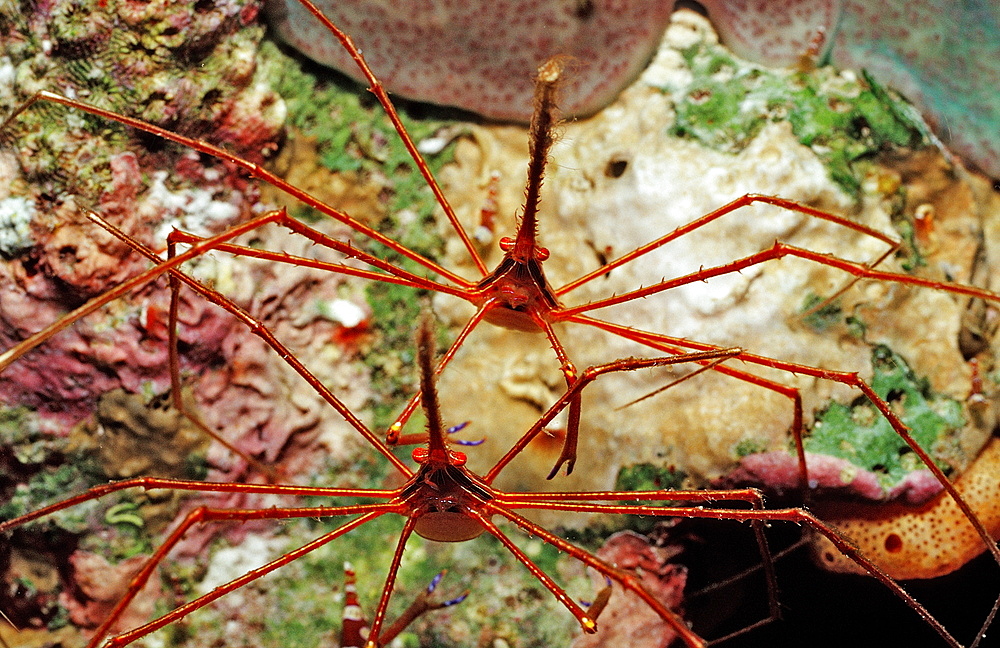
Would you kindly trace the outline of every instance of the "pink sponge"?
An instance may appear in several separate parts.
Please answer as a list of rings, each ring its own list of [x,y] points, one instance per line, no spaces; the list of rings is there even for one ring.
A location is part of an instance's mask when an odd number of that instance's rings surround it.
[[[463,108],[496,120],[528,121],[531,111],[532,79],[539,64],[554,54],[573,58],[561,105],[565,115],[587,115],[605,106],[640,72],[661,37],[676,3],[665,0],[514,0],[504,1],[314,0],[327,16],[355,39],[375,73],[391,92],[413,99]],[[942,141],[986,173],[1000,178],[1000,94],[997,88],[996,62],[1000,59],[1000,4],[993,0],[892,0],[876,3],[859,0],[701,0],[723,41],[739,56],[770,66],[794,65],[806,55],[846,68],[869,70],[879,82],[899,90],[922,111]],[[283,39],[311,58],[357,78],[357,67],[339,45],[296,0],[269,0],[272,22]]]
[[[509,2],[412,2],[365,0],[350,2],[320,0],[315,2],[334,23],[351,35],[382,82],[394,93],[413,99],[463,108],[497,120],[528,121],[532,111],[533,80],[538,66],[554,54],[571,56],[570,72],[562,92],[561,107],[569,114],[589,114],[608,104],[646,65],[669,20],[673,3],[647,0],[521,0]],[[271,2],[272,22],[283,39],[311,58],[357,78],[357,67],[340,45],[296,0]]]

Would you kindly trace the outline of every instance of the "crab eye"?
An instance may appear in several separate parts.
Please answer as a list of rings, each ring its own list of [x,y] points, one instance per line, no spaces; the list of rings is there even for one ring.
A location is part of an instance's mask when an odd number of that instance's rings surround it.
[[[537,261],[542,262],[549,258],[550,253],[548,249],[544,247],[537,247],[536,251],[534,256]]]
[[[514,238],[510,237],[502,237],[499,242],[499,246],[502,251],[507,252],[511,251],[513,249],[515,242]]]
[[[467,456],[464,452],[448,450],[447,455],[447,464],[454,466],[462,466],[466,464],[467,460]],[[427,463],[430,458],[431,454],[428,448],[423,446],[414,448],[412,455],[413,461],[419,465]],[[435,459],[440,462],[444,457],[438,454]]]

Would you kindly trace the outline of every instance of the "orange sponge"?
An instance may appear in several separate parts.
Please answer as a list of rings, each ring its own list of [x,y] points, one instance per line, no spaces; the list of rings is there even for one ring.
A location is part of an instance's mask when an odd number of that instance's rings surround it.
[[[821,517],[846,536],[868,557],[895,579],[934,578],[954,571],[985,550],[982,541],[948,493],[942,493],[919,509],[902,505],[853,505],[848,516],[842,513]],[[1000,533],[1000,439],[992,438],[978,458],[955,482],[956,489],[976,513],[995,539]],[[836,572],[865,573],[858,565],[843,555],[824,537],[817,536],[811,544],[817,562],[826,569]]]

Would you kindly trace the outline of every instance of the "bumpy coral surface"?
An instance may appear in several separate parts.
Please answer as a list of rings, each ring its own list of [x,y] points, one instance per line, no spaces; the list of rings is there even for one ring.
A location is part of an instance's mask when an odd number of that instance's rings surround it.
[[[624,570],[634,570],[645,587],[662,603],[673,610],[681,610],[687,571],[678,565],[669,563],[672,556],[671,547],[654,547],[646,537],[629,531],[612,534],[595,554]],[[676,639],[675,633],[659,619],[641,599],[630,592],[617,589],[613,593],[608,606],[599,617],[601,624],[599,631],[591,635],[581,635],[571,644],[572,648],[594,648],[608,645],[623,644],[646,648],[666,646]],[[593,577],[595,586],[600,588],[600,577]]]
[[[171,226],[203,233],[220,230],[251,211],[255,193],[239,175],[186,149],[150,142],[148,147],[134,145],[144,138],[103,118],[41,102],[13,120],[5,131],[3,198],[12,223],[6,230],[22,236],[16,245],[9,245],[0,285],[4,298],[0,337],[5,348],[65,312],[149,265],[109,236],[91,236],[92,225],[81,216],[81,209],[92,209],[154,250],[162,250]],[[135,116],[190,136],[205,137],[257,160],[276,144],[282,111],[269,110],[278,97],[254,83],[254,51],[262,33],[253,23],[258,8],[252,3],[228,3],[196,11],[193,3],[116,4],[105,12],[91,12],[72,2],[35,5],[32,12],[4,11],[3,65],[7,71],[1,96],[5,115],[39,89],[60,92],[101,108]],[[145,383],[160,392],[168,382],[165,345],[166,293],[159,287],[116,305],[119,327],[93,320],[63,335],[4,374],[0,386],[5,402],[27,404],[44,413],[53,426],[69,426],[88,413],[98,395],[119,386],[138,392]],[[182,338],[215,349],[232,326],[215,308],[200,302],[184,305]],[[30,227],[15,224],[25,211],[34,215]],[[188,368],[204,367],[211,350]],[[195,74],[185,74],[191,61],[197,61]]]
[[[259,212],[257,188],[232,166],[84,112],[40,101],[5,125],[0,152],[0,209],[3,262],[0,269],[0,345],[5,349],[151,264],[81,216],[91,209],[157,253],[164,251],[167,233],[174,227],[205,236]],[[220,146],[248,160],[262,161],[278,147],[285,116],[284,104],[259,71],[255,55],[263,33],[256,2],[186,3],[104,3],[100,10],[74,2],[34,3],[25,11],[6,1],[0,4],[0,103],[5,117],[38,90],[48,90]],[[4,516],[14,515],[93,484],[130,476],[203,477],[210,468],[216,480],[238,479],[247,473],[246,463],[217,444],[206,453],[207,437],[170,406],[167,340],[169,290],[162,279],[128,295],[49,340],[0,375],[0,397],[6,405],[2,435]],[[272,465],[280,454],[289,475],[341,452],[340,419],[316,400],[274,355],[262,352],[263,343],[216,305],[185,291],[180,297],[179,332],[185,403],[244,452]],[[291,271],[205,258],[187,268],[263,319],[301,353],[325,353],[326,364],[318,372],[354,409],[361,409],[368,384],[363,374],[343,366],[351,355],[330,344],[344,326],[319,306],[351,301],[339,292],[340,277]],[[84,564],[66,566],[76,545],[121,559],[153,549],[139,538],[159,534],[183,509],[177,500],[153,498],[84,507],[58,522],[44,536],[15,536],[2,550],[4,566],[24,546],[47,557],[47,567],[68,591],[83,590]],[[27,597],[5,590],[3,606],[21,627],[50,622],[48,589]],[[177,554],[195,555],[221,528],[193,532]],[[74,600],[85,608],[93,597],[82,591]],[[112,515],[122,504],[140,513]],[[27,575],[12,571],[4,575],[11,583]],[[74,619],[93,616],[94,610],[76,610]],[[15,600],[40,601],[22,608]],[[274,233],[258,232],[264,242]]]

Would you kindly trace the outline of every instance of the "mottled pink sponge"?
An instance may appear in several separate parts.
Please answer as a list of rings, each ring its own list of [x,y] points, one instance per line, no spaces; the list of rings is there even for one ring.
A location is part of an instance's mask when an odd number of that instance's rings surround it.
[[[569,115],[585,115],[600,109],[637,75],[659,41],[675,4],[669,0],[418,0],[316,0],[316,4],[361,46],[371,67],[391,92],[414,99],[463,108],[496,120],[528,121],[531,111],[532,81],[537,66],[551,55],[564,54],[574,58],[560,107]],[[701,0],[723,39],[738,55],[773,67],[794,64],[815,45],[818,31],[825,35],[815,53],[841,67],[868,70],[879,81],[900,91],[923,112],[938,136],[953,150],[990,175],[1000,178],[1000,97],[997,68],[1000,57],[1000,3],[995,0],[889,0],[877,3],[864,0]],[[269,0],[272,22],[282,38],[313,59],[357,77],[357,68],[340,46],[296,0]]]
[[[314,1],[331,20],[354,39],[379,79],[394,93],[417,100],[460,107],[497,120],[527,121],[531,117],[534,76],[539,65],[553,55],[567,55],[572,58],[560,105],[567,114],[591,114],[611,101],[628,82],[634,79],[648,61],[669,20],[673,3],[650,0],[555,0],[406,2],[399,0]],[[313,59],[358,78],[358,69],[337,41],[295,0],[270,0],[271,21],[283,39]]]

